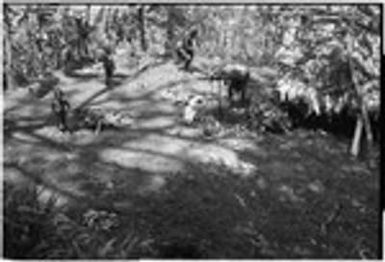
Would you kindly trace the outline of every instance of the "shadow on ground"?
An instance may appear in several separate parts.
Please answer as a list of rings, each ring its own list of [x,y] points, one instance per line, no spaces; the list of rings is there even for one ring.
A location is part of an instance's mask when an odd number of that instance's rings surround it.
[[[81,224],[81,228],[92,232],[111,247],[100,253],[83,258],[327,258],[375,258],[379,249],[377,235],[379,227],[378,214],[378,168],[369,170],[364,162],[352,160],[345,153],[346,143],[329,136],[302,131],[280,136],[258,133],[249,137],[226,137],[210,141],[204,140],[199,136],[172,135],[169,131],[175,128],[186,128],[177,121],[179,110],[170,101],[160,98],[159,92],[171,87],[186,92],[198,84],[194,80],[164,64],[146,68],[124,80],[111,90],[99,85],[78,103],[77,108],[92,105],[109,106],[130,112],[135,120],[133,124],[118,130],[106,130],[97,135],[91,130],[81,130],[72,134],[58,132],[55,127],[29,123],[36,120],[43,122],[44,118],[12,119],[16,123],[7,131],[4,143],[4,181],[21,187],[32,182],[40,186],[46,198],[55,194],[58,207],[74,221],[82,221],[84,214],[92,210],[103,211],[116,215],[116,223],[104,231]],[[249,163],[255,168],[249,173],[236,172],[234,163]],[[82,85],[67,86],[73,97],[82,94]],[[18,119],[27,122],[27,126],[18,126]],[[36,108],[44,107],[41,102],[35,101]],[[94,245],[96,251],[108,245]],[[62,257],[50,254],[55,258],[75,258],[72,256]],[[7,107],[15,114],[15,107]],[[168,75],[181,77],[169,79]]]

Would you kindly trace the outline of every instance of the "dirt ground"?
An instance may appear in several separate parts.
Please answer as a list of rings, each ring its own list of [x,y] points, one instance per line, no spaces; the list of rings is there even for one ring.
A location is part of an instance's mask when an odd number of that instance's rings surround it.
[[[119,214],[121,220],[111,232],[118,242],[127,238],[128,232],[140,243],[131,257],[233,258],[375,258],[378,252],[379,220],[379,167],[369,167],[365,161],[352,159],[347,153],[349,142],[323,133],[298,130],[286,135],[276,135],[244,131],[230,133],[214,139],[205,139],[198,126],[187,126],[181,121],[182,107],[178,103],[190,94],[211,95],[214,87],[207,81],[198,79],[200,74],[180,71],[172,62],[154,62],[137,71],[128,69],[123,59],[118,59],[118,71],[113,89],[105,88],[101,68],[89,68],[72,77],[56,72],[60,80],[60,86],[67,94],[73,108],[89,106],[119,111],[129,117],[129,123],[118,130],[106,130],[98,134],[88,130],[81,130],[74,133],[60,133],[50,121],[50,95],[41,99],[34,98],[25,90],[5,94],[4,116],[14,124],[4,135],[4,180],[19,186],[31,180],[43,186],[47,197],[51,194],[60,194],[58,204],[70,210],[75,215],[90,209]]]

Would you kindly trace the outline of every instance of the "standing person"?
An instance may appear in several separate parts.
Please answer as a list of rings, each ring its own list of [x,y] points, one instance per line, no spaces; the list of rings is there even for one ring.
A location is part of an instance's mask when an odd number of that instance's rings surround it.
[[[52,105],[52,110],[56,118],[56,122],[60,131],[70,131],[67,124],[67,117],[68,111],[70,108],[70,104],[66,98],[65,97],[63,91],[59,88],[55,88],[53,92],[54,92],[54,97],[51,107]]]
[[[198,30],[196,29],[192,29],[189,34],[183,39],[181,47],[177,48],[177,53],[178,57],[184,61],[184,67],[183,65],[184,70],[188,70],[194,57],[194,50],[197,34],[198,36]]]
[[[105,73],[105,82],[107,87],[110,87],[111,81],[115,68],[115,64],[113,59],[112,52],[111,48],[105,48],[101,60],[102,61]]]

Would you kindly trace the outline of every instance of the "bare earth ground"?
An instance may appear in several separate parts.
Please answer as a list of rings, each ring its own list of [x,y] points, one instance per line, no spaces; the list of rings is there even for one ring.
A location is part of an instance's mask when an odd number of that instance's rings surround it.
[[[33,98],[24,90],[5,95],[5,116],[16,121],[12,131],[4,135],[4,181],[20,185],[31,179],[42,185],[46,193],[43,197],[60,192],[59,204],[73,210],[74,217],[88,209],[103,210],[125,217],[112,231],[118,241],[126,239],[129,231],[142,245],[132,256],[151,257],[272,258],[374,258],[377,254],[379,215],[379,169],[369,169],[365,163],[351,159],[346,153],[348,144],[331,136],[307,131],[297,131],[287,135],[273,135],[243,132],[209,140],[203,138],[202,132],[198,127],[184,125],[180,119],[182,108],[174,103],[176,98],[182,98],[191,93],[210,94],[212,87],[208,82],[196,79],[199,75],[180,71],[171,63],[160,63],[151,65],[138,72],[126,69],[124,62],[120,60],[115,86],[110,90],[105,89],[101,70],[84,71],[76,77],[67,77],[58,72],[63,90],[68,94],[72,107],[88,106],[113,109],[128,115],[132,121],[121,130],[107,130],[97,134],[84,130],[69,134],[60,134],[49,120],[51,94],[40,100]]]

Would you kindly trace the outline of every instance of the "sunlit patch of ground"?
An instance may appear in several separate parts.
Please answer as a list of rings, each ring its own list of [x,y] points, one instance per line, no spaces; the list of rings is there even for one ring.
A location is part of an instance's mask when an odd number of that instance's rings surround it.
[[[365,162],[351,159],[347,154],[348,143],[329,136],[302,130],[281,136],[262,133],[234,132],[217,138],[205,139],[199,125],[186,125],[181,119],[183,105],[176,105],[191,94],[210,94],[218,92],[212,84],[202,80],[196,80],[198,73],[190,74],[177,69],[172,63],[151,67],[138,74],[124,69],[121,62],[121,71],[129,76],[120,80],[119,84],[110,90],[105,89],[103,77],[82,79],[60,75],[64,90],[75,107],[80,105],[123,111],[132,121],[121,129],[107,129],[99,133],[84,128],[73,133],[62,133],[52,124],[33,127],[31,123],[42,123],[50,117],[50,98],[30,100],[27,93],[6,94],[5,108],[18,125],[8,133],[4,141],[4,161],[7,165],[4,171],[4,181],[15,184],[23,184],[30,180],[36,181],[44,192],[40,201],[46,201],[51,195],[60,194],[60,205],[67,205],[80,210],[80,206],[121,214],[121,226],[111,233],[122,242],[127,236],[128,220],[145,239],[145,247],[135,255],[145,257],[248,258],[359,258],[363,256],[374,258],[378,249],[377,241],[379,202],[379,167],[369,168]],[[269,78],[272,70],[264,69],[262,78]]]

